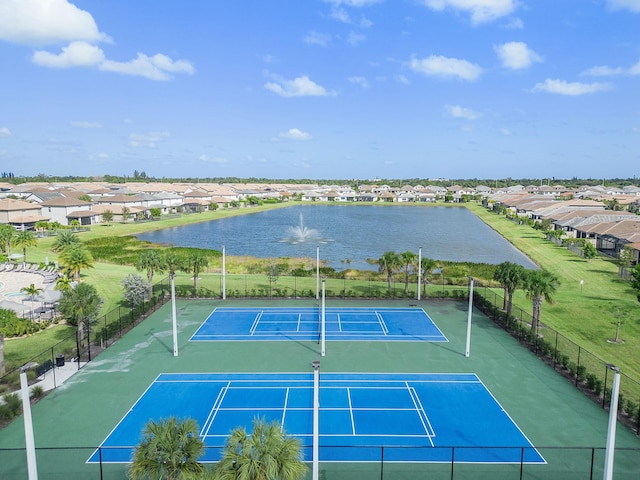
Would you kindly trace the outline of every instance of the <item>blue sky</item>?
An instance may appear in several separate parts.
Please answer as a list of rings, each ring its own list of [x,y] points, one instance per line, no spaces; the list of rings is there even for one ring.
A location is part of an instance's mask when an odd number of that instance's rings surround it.
[[[135,169],[157,177],[215,176],[348,179],[395,178],[603,178],[640,176],[640,0],[43,0],[0,0],[0,170],[25,175],[131,175]]]

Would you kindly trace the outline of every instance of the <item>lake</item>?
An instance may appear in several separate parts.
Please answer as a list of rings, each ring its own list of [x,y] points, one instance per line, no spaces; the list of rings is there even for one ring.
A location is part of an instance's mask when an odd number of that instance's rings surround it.
[[[412,251],[418,254],[418,248],[422,247],[422,256],[440,260],[478,262],[494,264],[510,261],[531,268],[537,268],[529,259],[467,209],[458,207],[378,206],[340,205],[297,205],[289,207],[150,232],[136,236],[140,239],[155,243],[220,250],[224,244],[227,255],[244,255],[262,258],[287,257],[316,257],[316,248],[320,247],[320,258],[336,270],[348,269],[377,270],[377,265],[369,264],[368,259],[378,260],[385,251]]]

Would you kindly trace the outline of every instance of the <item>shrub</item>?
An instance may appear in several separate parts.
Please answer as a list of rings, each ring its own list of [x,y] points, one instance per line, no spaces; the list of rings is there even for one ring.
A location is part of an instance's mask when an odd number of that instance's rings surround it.
[[[4,406],[8,415],[7,419],[12,419],[20,415],[22,408],[22,403],[21,399],[17,393],[11,393],[4,396]]]
[[[31,398],[39,399],[40,398],[44,395],[44,390],[42,386],[41,385],[37,385],[33,387],[32,387],[30,395],[31,395]]]
[[[583,365],[578,365],[576,371],[577,380],[580,382],[584,381],[586,374],[586,367]]]

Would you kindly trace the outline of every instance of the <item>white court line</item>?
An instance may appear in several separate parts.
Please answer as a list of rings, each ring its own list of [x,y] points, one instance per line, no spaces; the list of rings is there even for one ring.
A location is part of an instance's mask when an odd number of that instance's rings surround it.
[[[427,437],[429,438],[429,441],[433,447],[434,445],[432,437],[436,434],[435,433],[429,421],[425,411],[421,403],[418,395],[414,388],[410,386],[407,381],[406,385],[408,392],[411,397],[414,404],[416,410],[419,416]]]
[[[338,324],[339,328],[339,332],[342,332],[342,327],[340,313],[338,313],[337,316]]]
[[[254,320],[254,321],[250,329],[250,334],[252,337],[258,325],[263,314],[263,311],[260,311]]]
[[[290,390],[287,386],[285,397],[281,422],[281,430],[284,428],[286,412],[287,412],[287,403],[288,405],[289,390]]]
[[[231,385],[231,381],[229,381],[225,387],[221,388],[209,414],[202,428],[200,436],[208,436],[208,432],[211,428],[213,422],[219,410],[223,400]]]
[[[348,404],[349,408],[350,415],[352,427],[352,435],[356,435],[354,418],[352,404],[351,396],[349,387],[347,387]]]
[[[302,314],[298,314],[298,319],[296,331],[298,332],[300,331],[300,327],[302,316]]]
[[[376,311],[375,313],[378,319],[378,321],[380,324],[382,331],[385,336],[388,334],[388,329],[381,315]]]

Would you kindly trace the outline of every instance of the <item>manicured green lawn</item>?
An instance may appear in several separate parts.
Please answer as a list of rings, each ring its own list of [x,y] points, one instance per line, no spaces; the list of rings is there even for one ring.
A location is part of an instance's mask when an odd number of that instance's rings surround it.
[[[538,265],[555,273],[562,282],[554,296],[555,304],[543,304],[541,321],[553,328],[607,362],[617,365],[628,375],[640,381],[640,306],[629,283],[617,276],[618,268],[614,261],[602,256],[590,261],[584,260],[568,250],[545,239],[543,234],[526,225],[519,225],[478,205],[470,204],[469,209],[532,259]],[[618,309],[627,315],[620,331],[620,337],[625,343],[614,344],[606,341],[615,337],[616,327],[616,314]],[[514,297],[514,304],[531,314],[531,302],[521,290]]]

